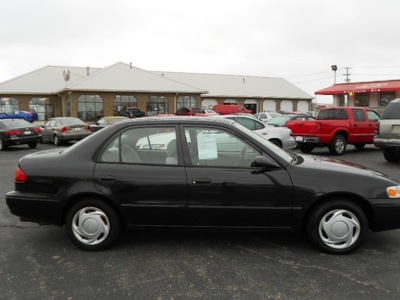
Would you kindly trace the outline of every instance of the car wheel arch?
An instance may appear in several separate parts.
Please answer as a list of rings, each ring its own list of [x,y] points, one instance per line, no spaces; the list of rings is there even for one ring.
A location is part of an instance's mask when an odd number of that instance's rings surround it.
[[[273,138],[269,139],[270,142],[281,148],[283,147],[282,142],[282,141],[276,138]]]
[[[102,194],[99,194],[91,192],[89,193],[80,193],[72,196],[66,201],[66,205],[64,207],[62,215],[62,224],[65,224],[66,218],[69,211],[76,203],[90,199],[95,200],[102,202],[103,202],[113,208],[120,220],[121,224],[125,224],[123,216],[115,203],[109,198]]]
[[[366,200],[359,196],[354,194],[346,193],[335,193],[333,194],[325,195],[321,197],[312,203],[306,210],[302,219],[302,224],[301,228],[303,231],[306,229],[308,221],[313,212],[318,209],[318,207],[325,205],[327,203],[339,200],[346,201],[354,204],[358,206],[363,210],[367,217],[370,229],[373,226],[374,222],[373,214],[371,206],[367,202]]]

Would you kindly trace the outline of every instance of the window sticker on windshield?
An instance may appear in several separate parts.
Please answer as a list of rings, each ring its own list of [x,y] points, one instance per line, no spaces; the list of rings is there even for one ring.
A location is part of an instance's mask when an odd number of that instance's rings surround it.
[[[211,160],[216,159],[218,158],[217,147],[216,139],[214,136],[204,135],[199,135],[198,138],[198,151],[199,159],[202,160]]]

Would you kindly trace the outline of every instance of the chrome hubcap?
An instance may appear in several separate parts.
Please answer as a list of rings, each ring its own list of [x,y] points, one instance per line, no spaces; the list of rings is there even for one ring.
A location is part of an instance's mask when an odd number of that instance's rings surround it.
[[[342,152],[344,149],[344,144],[342,140],[337,140],[336,143],[336,149],[338,152]]]
[[[104,241],[108,236],[110,232],[110,223],[108,218],[106,214],[101,210],[95,207],[86,207],[79,210],[74,216],[72,222],[72,226],[73,232],[76,238],[81,242],[88,245],[95,245],[100,243]]]
[[[331,211],[324,215],[319,224],[319,233],[320,237],[325,244],[331,248],[340,249],[348,248],[352,245],[357,241],[360,234],[361,226],[359,221],[355,215],[349,211],[342,209],[336,209],[338,210]]]

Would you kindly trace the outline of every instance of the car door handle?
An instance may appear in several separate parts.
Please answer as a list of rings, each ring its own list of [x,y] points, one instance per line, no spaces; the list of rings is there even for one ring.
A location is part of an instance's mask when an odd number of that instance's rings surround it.
[[[207,184],[211,183],[211,179],[207,178],[193,178],[192,180],[192,184]]]
[[[112,176],[103,176],[105,177],[100,177],[100,180],[103,181],[113,181],[116,179]]]

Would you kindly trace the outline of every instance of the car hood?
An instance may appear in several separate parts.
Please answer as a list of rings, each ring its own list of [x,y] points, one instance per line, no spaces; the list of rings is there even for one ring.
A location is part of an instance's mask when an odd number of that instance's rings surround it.
[[[355,163],[337,159],[329,157],[318,156],[312,155],[301,155],[303,161],[299,165],[305,167],[323,171],[324,170],[326,171],[341,172],[349,174],[350,173],[359,175],[379,177],[390,178],[387,175],[375,170],[373,170],[362,165]]]

